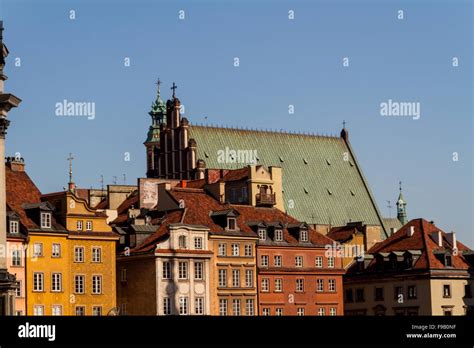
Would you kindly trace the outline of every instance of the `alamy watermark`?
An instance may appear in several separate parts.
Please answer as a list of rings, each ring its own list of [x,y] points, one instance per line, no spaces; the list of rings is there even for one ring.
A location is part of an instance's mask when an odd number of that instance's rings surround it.
[[[257,150],[245,149],[231,149],[228,147],[217,151],[217,159],[218,163],[231,163],[248,164],[252,165],[257,164],[258,159]]]
[[[55,104],[55,112],[56,116],[73,116],[86,117],[90,120],[95,119],[95,102],[72,102],[65,99],[63,101]]]
[[[414,121],[419,119],[421,115],[421,111],[420,102],[399,102],[389,99],[388,101],[380,103],[380,116],[391,116],[412,117]]]

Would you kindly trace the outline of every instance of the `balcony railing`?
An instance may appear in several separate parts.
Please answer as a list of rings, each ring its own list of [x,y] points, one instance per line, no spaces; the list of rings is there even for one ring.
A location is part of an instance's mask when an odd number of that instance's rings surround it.
[[[259,206],[271,206],[275,205],[275,193],[268,194],[266,193],[259,193],[257,194],[256,195],[256,205]]]

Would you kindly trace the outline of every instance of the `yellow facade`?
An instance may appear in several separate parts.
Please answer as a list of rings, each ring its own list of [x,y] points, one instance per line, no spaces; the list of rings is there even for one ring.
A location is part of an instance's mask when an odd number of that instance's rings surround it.
[[[70,192],[64,192],[56,194],[48,195],[43,197],[55,206],[55,216],[58,223],[66,227],[67,231],[60,232],[30,231],[29,254],[27,258],[27,315],[37,314],[52,315],[56,314],[69,315],[105,315],[116,306],[115,261],[115,244],[118,239],[106,222],[106,216],[98,214],[83,201]],[[43,274],[43,285],[42,290],[35,289],[34,273]],[[53,289],[53,273],[61,275],[61,290]],[[34,244],[42,243],[42,256],[34,256]],[[60,244],[60,256],[53,255],[53,244]]]

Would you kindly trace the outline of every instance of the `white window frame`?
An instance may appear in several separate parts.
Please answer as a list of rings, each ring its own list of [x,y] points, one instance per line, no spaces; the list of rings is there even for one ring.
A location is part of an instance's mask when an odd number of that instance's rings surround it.
[[[246,244],[244,247],[244,256],[248,257],[252,257],[253,255],[253,248],[252,244]]]
[[[9,227],[9,232],[12,234],[18,234],[19,232],[19,221],[15,220],[10,220]]]
[[[33,275],[33,292],[43,292],[44,290],[44,273],[42,272],[34,272]]]
[[[92,275],[92,294],[97,295],[103,294],[102,293],[102,285],[103,279],[102,275],[96,274],[94,275]]]
[[[203,238],[201,237],[194,237],[194,249],[198,250],[202,250],[203,248]]]
[[[34,305],[33,310],[34,311],[33,315],[36,316],[44,316],[44,305]]]
[[[63,312],[62,307],[62,305],[57,304],[53,304],[51,309],[52,313],[52,316],[61,316]]]
[[[246,299],[246,315],[249,316],[254,316],[255,314],[255,312],[254,299]]]
[[[324,292],[324,279],[316,279],[316,292]]]
[[[335,258],[333,257],[328,257],[327,261],[328,267],[329,268],[334,268],[335,266]]]
[[[232,256],[240,256],[240,245],[236,243],[231,244]]]
[[[188,266],[188,262],[184,261],[179,261],[178,264],[178,279],[181,280],[185,280],[189,278]]]
[[[295,256],[295,266],[298,267],[303,267],[303,256],[298,255],[300,256]]]
[[[196,261],[198,262],[194,262],[194,279],[197,280],[204,280],[204,263],[201,261]]]
[[[329,315],[331,316],[335,316],[337,315],[337,311],[336,307],[330,307],[330,311]]]
[[[248,288],[252,288],[253,286],[253,270],[246,270],[245,273],[245,287]]]
[[[266,307],[264,308],[262,308],[262,316],[270,316],[270,308]]]
[[[241,316],[241,300],[239,299],[233,299],[232,302],[233,315],[236,316]]]
[[[178,248],[181,249],[187,249],[187,236],[184,235],[180,235],[178,238]]]
[[[223,288],[226,287],[227,287],[227,270],[225,269],[219,269],[218,272],[218,286]]]
[[[22,287],[22,282],[21,280],[17,280],[16,282],[17,284],[17,288],[15,290],[15,295],[17,298],[21,298],[23,297],[22,294],[23,294]]]
[[[218,248],[218,256],[227,256],[226,243],[219,243]]]
[[[275,241],[281,242],[282,240],[283,242],[283,230],[279,229],[276,229],[275,232]]]
[[[309,240],[309,234],[307,230],[301,230],[300,233],[300,242],[308,242]]]
[[[275,309],[275,316],[283,316],[283,308],[279,308],[281,307]]]
[[[237,269],[233,269],[232,272],[232,287],[235,288],[240,288],[240,270]]]
[[[20,249],[16,249],[16,248],[11,251],[11,265],[14,267],[21,267],[22,265],[22,254]]]
[[[328,291],[331,292],[336,292],[336,280],[334,279],[328,279]]]
[[[164,297],[163,300],[163,304],[162,302],[163,308],[163,315],[171,315],[171,298],[169,297]]]
[[[85,258],[85,248],[82,246],[75,246],[74,249],[74,262],[77,263],[83,263]]]
[[[304,292],[304,278],[300,278],[296,279],[295,293],[296,292],[300,292],[298,293]]]
[[[261,266],[264,267],[268,267],[269,261],[268,263],[269,259],[269,256],[267,255],[262,255],[261,258]]]
[[[227,316],[228,314],[228,300],[226,299],[219,299],[219,315],[222,316]]]
[[[298,307],[297,310],[297,316],[304,316],[305,314],[305,308],[303,307]]]
[[[269,278],[262,278],[261,281],[261,291],[264,292],[269,292],[270,289],[269,284]]]
[[[85,306],[81,305],[77,305],[76,307],[75,305],[75,316],[85,316],[86,314],[86,310]]]
[[[51,256],[53,258],[57,258],[61,257],[61,244],[59,243],[52,243],[52,247]]]
[[[87,220],[86,223],[86,231],[92,231],[93,229],[93,221],[91,220]]]
[[[196,297],[195,300],[195,314],[198,315],[204,315],[204,297]]]
[[[76,223],[76,230],[79,231],[83,231],[83,220],[77,220]]]
[[[189,298],[186,296],[180,296],[178,301],[179,303],[179,314],[182,315],[188,315],[189,313]]]
[[[258,230],[258,236],[260,241],[265,241],[267,238],[267,233],[266,229],[260,228]]]
[[[100,247],[92,247],[92,263],[101,263],[102,261],[102,248]]]
[[[40,222],[41,228],[51,228],[51,213],[47,212],[41,212],[40,217]]]
[[[282,288],[283,279],[281,278],[275,278],[274,281],[274,292],[281,292],[283,291]]]
[[[75,276],[74,274],[74,293],[77,294],[84,294],[85,292],[85,275],[80,274],[76,274]]]
[[[318,268],[323,268],[323,257],[321,256],[316,256],[315,261],[315,267]]]
[[[318,310],[317,315],[320,316],[325,316],[325,308],[323,307],[319,307]]]
[[[280,255],[275,255],[274,258],[274,266],[277,267],[281,267],[282,265],[282,256]]]
[[[163,261],[162,264],[162,279],[168,280],[171,279],[171,262],[169,261]]]
[[[35,257],[42,257],[43,255],[43,243],[34,243],[33,246],[33,253]]]
[[[61,292],[62,290],[62,273],[58,272],[54,272],[52,273],[51,274],[51,292]]]
[[[102,306],[93,306],[92,309],[92,315],[95,316],[102,316]]]
[[[237,226],[237,219],[234,217],[228,217],[227,220],[227,230],[232,231],[236,231],[238,229]]]

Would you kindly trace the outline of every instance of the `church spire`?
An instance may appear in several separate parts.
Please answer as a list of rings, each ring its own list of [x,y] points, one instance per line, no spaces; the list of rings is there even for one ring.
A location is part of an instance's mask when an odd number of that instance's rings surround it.
[[[399,185],[399,191],[400,191],[398,199],[396,204],[397,206],[397,217],[401,224],[404,225],[407,223],[406,204],[406,200],[405,202],[402,190],[402,183],[400,180]]]
[[[166,123],[166,105],[162,99],[161,100],[161,95],[160,90],[161,80],[158,78],[156,83],[157,87],[157,92],[155,101],[151,104],[151,110],[149,113],[152,119],[152,123],[150,126],[147,137],[145,143],[152,142],[158,142],[159,140],[160,128],[161,124]]]
[[[345,119],[344,121],[343,119],[343,129],[341,130],[340,137],[344,139],[347,143],[348,139],[348,132],[345,127],[346,123]]]

